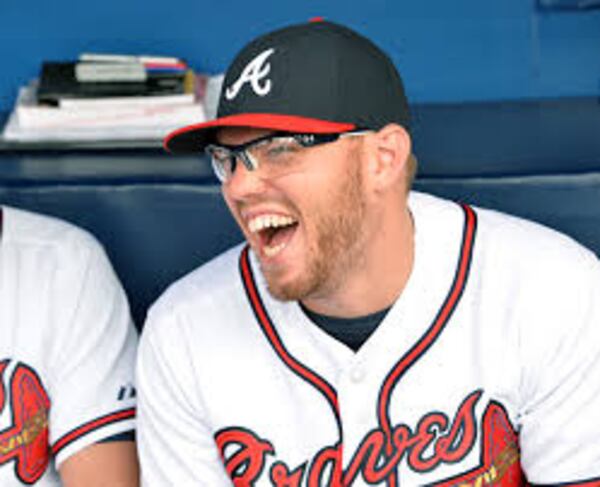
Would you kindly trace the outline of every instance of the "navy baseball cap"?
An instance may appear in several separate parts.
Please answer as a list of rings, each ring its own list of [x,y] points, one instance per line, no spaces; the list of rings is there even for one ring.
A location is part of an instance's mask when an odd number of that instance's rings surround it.
[[[203,151],[206,145],[214,141],[215,132],[221,127],[250,127],[297,133],[335,133],[368,129],[377,130],[389,123],[397,123],[409,129],[409,110],[401,78],[389,57],[370,40],[348,28],[335,23],[319,20],[283,28],[264,35],[250,42],[236,57],[226,72],[219,100],[216,119],[180,128],[169,134],[164,141],[164,147],[175,154]]]

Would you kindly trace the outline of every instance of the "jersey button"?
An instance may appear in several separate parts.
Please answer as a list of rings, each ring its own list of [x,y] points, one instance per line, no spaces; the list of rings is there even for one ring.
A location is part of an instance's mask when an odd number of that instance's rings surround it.
[[[360,366],[356,366],[351,370],[350,375],[350,380],[354,383],[359,383],[363,381],[365,377],[366,373],[364,367]]]

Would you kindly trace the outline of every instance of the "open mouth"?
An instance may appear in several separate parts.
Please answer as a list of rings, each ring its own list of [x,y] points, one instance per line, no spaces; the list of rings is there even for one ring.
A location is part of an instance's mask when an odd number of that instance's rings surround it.
[[[248,227],[251,233],[257,235],[259,239],[261,249],[265,256],[269,257],[273,257],[281,252],[288,244],[291,240],[298,226],[298,221],[290,216],[274,214],[264,214],[253,218],[248,223]]]

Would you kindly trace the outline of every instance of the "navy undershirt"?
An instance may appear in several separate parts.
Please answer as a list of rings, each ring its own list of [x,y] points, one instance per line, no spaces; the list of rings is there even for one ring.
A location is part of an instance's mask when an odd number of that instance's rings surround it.
[[[383,320],[389,311],[391,307],[386,308],[377,312],[364,316],[352,318],[345,318],[328,316],[320,314],[310,310],[300,303],[301,308],[310,320],[327,333],[343,343],[356,352],[371,335]]]
[[[135,433],[132,429],[131,431],[127,431],[122,433],[116,434],[107,438],[105,438],[99,441],[99,443],[115,442],[120,441],[135,441]]]
[[[98,443],[109,443],[113,441],[135,441],[135,431],[125,431],[125,432],[114,435],[99,441]]]

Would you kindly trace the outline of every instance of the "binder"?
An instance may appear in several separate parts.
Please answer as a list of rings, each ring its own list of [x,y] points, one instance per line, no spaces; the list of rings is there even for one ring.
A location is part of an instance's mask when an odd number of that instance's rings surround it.
[[[79,82],[76,75],[76,62],[43,62],[37,96],[38,103],[57,106],[60,99],[77,98],[92,98],[130,96],[143,96],[172,95],[184,93],[184,82],[185,72],[154,72],[148,71],[145,81],[123,81]]]

